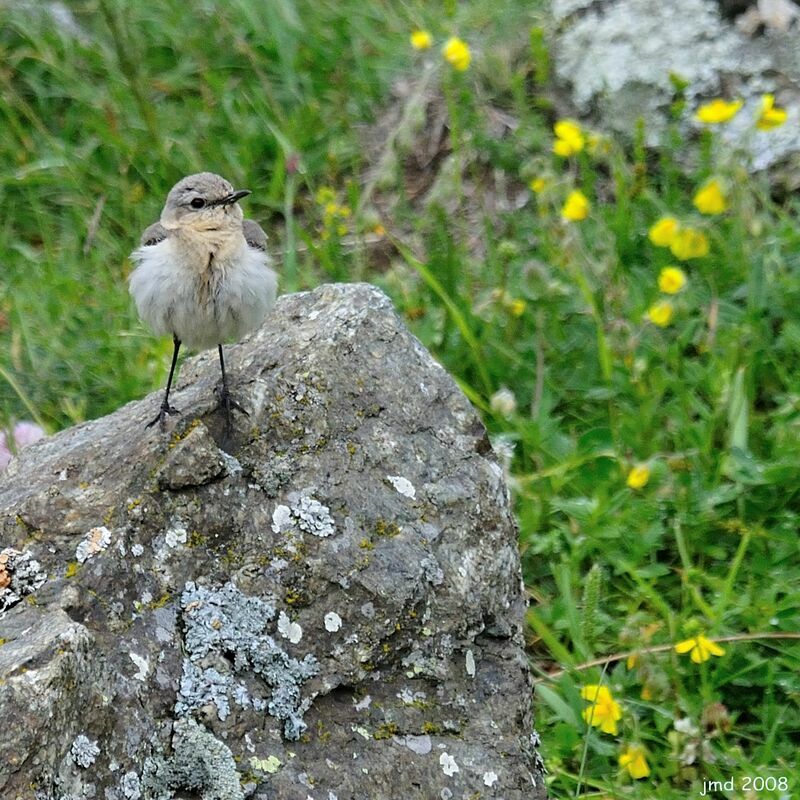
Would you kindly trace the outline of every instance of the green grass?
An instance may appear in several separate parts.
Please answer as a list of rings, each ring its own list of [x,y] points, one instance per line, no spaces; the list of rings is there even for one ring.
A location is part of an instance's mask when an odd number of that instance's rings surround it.
[[[32,9],[2,9],[0,23],[0,205],[0,422],[37,418],[51,431],[103,414],[164,384],[171,342],[156,340],[136,321],[127,293],[128,255],[174,181],[187,172],[210,168],[253,190],[247,210],[269,231],[287,292],[332,280],[372,280],[390,293],[409,325],[459,381],[507,452],[531,607],[526,630],[538,683],[537,714],[553,795],[680,798],[699,793],[702,781],[736,779],[739,797],[745,777],[787,777],[789,797],[800,785],[796,754],[800,738],[800,647],[784,635],[800,631],[798,435],[800,431],[800,247],[797,201],[775,202],[764,179],[747,177],[739,154],[724,151],[713,134],[688,142],[672,129],[657,153],[615,140],[566,160],[551,155],[554,115],[547,93],[547,48],[530,3],[449,3],[251,2],[185,5],[101,1],[73,5],[81,37],[63,31]],[[701,228],[710,239],[710,255],[681,263],[689,284],[674,298],[675,318],[662,329],[644,318],[659,296],[657,273],[676,258],[648,242],[647,229],[666,212]],[[581,687],[603,681],[623,710],[616,735],[586,728]],[[730,208],[720,216],[702,216],[691,206],[695,190],[713,174],[726,184]],[[724,654],[697,666],[672,646],[699,633],[723,640]],[[441,42],[454,31],[470,43],[475,58],[468,72],[454,73],[439,57]],[[618,756],[632,742],[645,746],[652,776],[636,782],[618,768]],[[587,220],[565,224],[559,212],[569,190],[582,187],[592,205]],[[413,83],[379,137],[367,131],[398,103],[390,88],[401,77]],[[407,35],[417,25],[431,29],[437,44],[429,53],[412,52]],[[638,490],[625,485],[629,468],[642,462],[650,467],[650,481]],[[513,392],[516,408],[503,412],[493,395],[504,386]],[[536,196],[525,188],[533,177],[545,178],[545,190]],[[446,121],[450,135],[431,143],[437,120]],[[635,664],[618,656],[637,650]]]

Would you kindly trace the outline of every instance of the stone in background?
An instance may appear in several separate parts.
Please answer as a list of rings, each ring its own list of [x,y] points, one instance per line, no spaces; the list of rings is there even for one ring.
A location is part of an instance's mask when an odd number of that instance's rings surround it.
[[[640,116],[646,119],[649,144],[656,145],[666,124],[673,90],[669,77],[671,72],[688,81],[686,131],[700,126],[690,118],[699,103],[721,95],[746,101],[743,110],[728,124],[717,128],[730,144],[748,151],[753,171],[783,165],[790,188],[800,184],[800,20],[791,18],[785,31],[767,23],[770,9],[753,3],[750,13],[761,10],[764,21],[746,34],[741,16],[738,25],[722,16],[719,3],[707,0],[553,0],[551,6],[554,28],[553,53],[557,83],[567,89],[570,102],[581,116],[595,120],[603,128],[630,137]],[[765,133],[752,128],[763,93],[774,93],[778,105],[786,108],[790,116],[784,126]],[[789,10],[798,6],[786,0]]]

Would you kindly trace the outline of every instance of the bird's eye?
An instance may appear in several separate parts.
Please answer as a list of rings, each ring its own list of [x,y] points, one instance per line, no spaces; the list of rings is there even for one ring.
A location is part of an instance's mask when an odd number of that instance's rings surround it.
[[[195,197],[197,198],[192,199],[190,203],[191,207],[195,209],[199,209],[204,207],[205,203],[204,199],[199,197]]]

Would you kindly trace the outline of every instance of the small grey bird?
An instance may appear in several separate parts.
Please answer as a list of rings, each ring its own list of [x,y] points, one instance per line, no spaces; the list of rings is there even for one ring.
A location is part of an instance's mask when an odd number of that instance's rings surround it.
[[[167,416],[178,412],[168,401],[179,350],[182,344],[194,350],[204,350],[217,345],[222,376],[220,403],[225,412],[227,429],[231,430],[231,409],[247,413],[231,396],[228,389],[222,342],[236,341],[259,326],[274,304],[277,291],[277,276],[269,265],[265,233],[254,221],[244,219],[238,201],[251,193],[247,190],[237,190],[219,175],[204,172],[185,177],[170,190],[159,221],[146,229],[131,257],[137,266],[130,276],[130,289],[140,317],[157,335],[172,335],[174,347],[168,382],[159,413],[146,427],[159,423],[164,430]]]

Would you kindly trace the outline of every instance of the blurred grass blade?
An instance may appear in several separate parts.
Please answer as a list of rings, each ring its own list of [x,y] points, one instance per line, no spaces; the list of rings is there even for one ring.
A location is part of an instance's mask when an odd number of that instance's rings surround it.
[[[740,367],[736,372],[731,389],[728,411],[728,418],[730,437],[729,441],[730,449],[738,449],[742,451],[747,451],[748,443],[748,403],[745,385],[745,367]]]
[[[490,396],[492,392],[492,384],[485,366],[482,351],[479,343],[469,325],[465,316],[438,280],[426,266],[414,256],[410,250],[393,236],[392,242],[408,264],[417,272],[426,284],[439,298],[445,306],[452,320],[458,329],[472,354],[473,364],[477,372],[486,396]]]
[[[27,395],[19,384],[10,373],[5,370],[0,364],[0,375],[11,387],[17,396],[28,411],[35,422],[44,430],[48,430],[48,427]]]
[[[545,623],[533,608],[529,608],[526,614],[526,621],[541,639],[549,649],[551,654],[558,662],[563,667],[569,667],[574,665],[575,660],[571,653],[562,645],[554,631]]]
[[[556,691],[543,684],[538,684],[535,691],[536,696],[540,698],[552,711],[558,719],[577,729],[582,726],[575,711]]]

